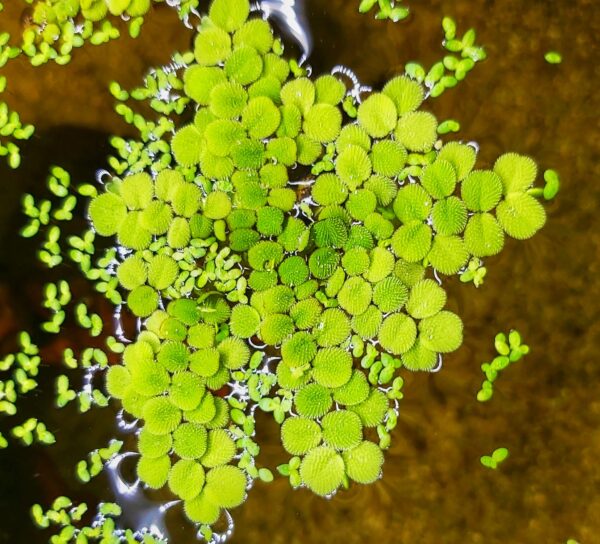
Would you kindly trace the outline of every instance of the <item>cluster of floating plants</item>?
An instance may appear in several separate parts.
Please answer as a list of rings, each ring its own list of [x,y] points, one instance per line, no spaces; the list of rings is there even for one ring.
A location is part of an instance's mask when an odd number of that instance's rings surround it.
[[[349,69],[337,66],[331,73],[310,78],[310,69],[284,57],[283,43],[246,0],[214,0],[198,25],[193,50],[174,55],[171,65],[150,71],[142,87],[127,91],[114,81],[109,89],[118,101],[116,111],[140,132],[136,139],[111,138],[110,171],[99,171],[97,183],[73,187],[68,172],[55,166],[48,180],[50,200],[26,195],[22,206],[29,221],[21,233],[26,237],[43,236],[38,258],[51,269],[70,261],[114,307],[116,328],[106,337],[107,319],[77,300],[66,281],[46,284],[43,304],[49,316],[41,329],[56,335],[72,318],[94,338],[105,338],[105,348],[97,341],[77,355],[71,347],[63,352],[66,368],[83,374],[82,387],[72,389],[68,374],[56,378],[57,406],[77,402],[81,411],[112,405],[119,410],[119,427],[137,439],[114,440],[79,462],[75,472],[83,482],[134,457],[138,481],[124,486],[128,493],[138,488],[167,490],[174,498],[165,508],[180,507],[206,540],[224,539],[232,532],[230,510],[242,504],[254,480],[272,481],[272,471],[258,465],[259,446],[254,439],[256,409],[274,415],[289,461],[277,468],[294,488],[305,487],[324,497],[355,484],[370,484],[378,479],[398,418],[403,383],[402,372],[439,371],[444,355],[460,348],[464,328],[458,315],[446,309],[447,295],[441,279],[456,275],[479,286],[486,272],[482,261],[501,252],[506,236],[524,240],[536,234],[547,218],[539,198],[553,199],[559,186],[556,172],[546,171],[546,187],[534,188],[538,168],[531,158],[513,153],[502,154],[489,169],[476,167],[477,144],[443,140],[440,136],[459,129],[456,121],[439,122],[423,105],[460,81],[485,54],[470,31],[457,40],[454,22],[444,18],[446,57],[428,71],[414,62],[377,92],[363,86]],[[133,34],[150,1],[64,0],[34,3],[34,23],[45,27],[26,40],[28,56],[57,60],[86,39],[100,43],[113,29],[93,26],[107,14],[132,17]],[[39,526],[60,526],[55,542],[84,542],[109,536],[116,542],[151,541],[164,535],[114,529],[119,506],[101,505],[94,527],[78,526],[86,509],[61,496],[47,513],[37,504],[31,512]],[[15,376],[1,382],[0,410],[14,416],[16,397],[35,388],[40,357],[27,332],[20,334],[21,352],[5,358],[0,369]],[[495,338],[499,356],[483,369],[487,378],[477,398],[488,401],[497,372],[528,351],[515,331]],[[12,435],[26,443],[55,441],[43,422],[32,419],[13,427]],[[64,236],[58,224],[69,225],[83,204],[91,227],[78,235]],[[216,534],[212,530],[222,518],[230,522],[226,533]],[[153,115],[136,113],[135,101],[152,107]],[[81,18],[85,36],[74,38]],[[381,1],[380,9],[405,9]],[[489,458],[499,464],[502,452]]]

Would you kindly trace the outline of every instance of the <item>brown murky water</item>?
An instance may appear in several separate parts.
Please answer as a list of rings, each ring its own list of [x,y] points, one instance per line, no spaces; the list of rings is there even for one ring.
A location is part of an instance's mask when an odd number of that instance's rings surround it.
[[[452,308],[462,316],[466,326],[466,342],[437,375],[407,375],[400,420],[384,468],[384,479],[373,486],[357,486],[327,502],[305,490],[293,492],[285,480],[255,487],[246,504],[235,511],[236,532],[232,543],[410,543],[429,544],[564,543],[571,537],[583,544],[600,543],[600,307],[599,256],[600,136],[599,125],[600,7],[596,0],[413,0],[411,20],[402,24],[382,23],[356,13],[357,0],[310,0],[309,5],[317,43],[312,63],[317,74],[340,62],[354,69],[363,82],[378,86],[413,59],[429,64],[442,56],[440,21],[443,14],[453,15],[462,30],[474,25],[490,56],[455,90],[447,92],[429,106],[439,118],[456,118],[462,125],[461,137],[481,144],[480,166],[489,166],[501,152],[510,150],[535,156],[542,168],[557,168],[564,182],[560,196],[549,208],[549,223],[534,239],[524,243],[509,242],[500,256],[489,260],[487,282],[479,289],[456,282],[449,285]],[[34,69],[19,61],[8,67],[10,104],[38,128],[36,139],[25,147],[24,166],[15,173],[0,166],[0,348],[9,349],[11,334],[36,320],[36,295],[45,278],[32,260],[33,246],[17,239],[19,193],[41,187],[49,164],[63,164],[80,181],[90,177],[108,152],[104,135],[125,131],[102,87],[113,78],[128,86],[136,85],[148,67],[167,61],[172,50],[186,48],[190,38],[167,9],[159,9],[145,27],[141,38],[78,51],[71,66]],[[93,499],[93,491],[79,490],[71,478],[73,464],[113,432],[109,414],[77,416],[74,410],[48,415],[60,441],[55,448],[1,451],[0,456],[0,542],[35,543],[46,539],[30,527],[26,511],[33,501],[49,502],[58,493]],[[474,398],[482,377],[479,365],[492,356],[494,333],[518,327],[533,353],[501,376],[492,402],[481,406]],[[275,425],[264,418],[260,438],[263,462],[274,467],[282,457]],[[510,448],[510,457],[497,472],[481,468],[478,457],[501,445]],[[0,17],[0,29],[15,30],[20,12],[13,0]],[[564,61],[558,66],[547,65],[542,56],[549,49],[561,51]],[[48,404],[48,393],[29,402],[31,411]],[[48,346],[48,360],[57,359],[58,345]]]

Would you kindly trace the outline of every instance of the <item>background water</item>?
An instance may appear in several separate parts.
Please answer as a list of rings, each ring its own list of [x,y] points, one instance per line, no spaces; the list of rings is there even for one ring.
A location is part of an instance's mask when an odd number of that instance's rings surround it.
[[[549,223],[534,239],[523,243],[509,240],[501,256],[487,260],[488,275],[481,289],[449,281],[450,305],[465,321],[465,343],[459,351],[446,359],[443,371],[435,375],[408,373],[398,426],[384,466],[384,479],[371,486],[356,486],[327,502],[305,490],[291,491],[286,479],[255,486],[246,504],[235,510],[236,528],[234,543],[446,543],[564,543],[570,537],[584,544],[600,543],[600,316],[599,249],[600,141],[599,120],[600,9],[597,0],[413,0],[411,20],[398,24],[378,22],[356,13],[358,0],[309,0],[310,21],[316,38],[312,63],[317,74],[340,62],[354,69],[362,81],[377,87],[402,69],[407,60],[421,60],[427,65],[442,57],[440,19],[445,14],[455,17],[462,32],[473,25],[490,56],[458,87],[427,105],[439,118],[456,118],[462,125],[460,137],[480,143],[479,167],[490,166],[499,154],[509,150],[534,156],[542,168],[557,168],[564,183],[558,199],[548,207]],[[88,181],[107,155],[106,133],[127,134],[103,88],[113,78],[127,87],[137,84],[149,66],[166,62],[173,50],[187,48],[190,38],[168,9],[155,9],[140,38],[77,51],[73,62],[67,67],[46,66],[35,70],[20,60],[8,66],[9,103],[38,128],[34,139],[24,147],[24,166],[15,173],[0,165],[0,349],[10,351],[13,333],[39,320],[37,305],[40,287],[49,277],[32,259],[34,246],[14,236],[20,223],[18,198],[23,191],[41,191],[48,165],[61,164],[73,173],[76,181]],[[31,527],[26,511],[32,502],[48,503],[60,493],[91,500],[104,483],[81,490],[72,479],[73,464],[111,435],[114,423],[109,412],[79,416],[74,409],[46,415],[59,440],[56,447],[0,450],[0,542],[36,544],[48,538]],[[493,335],[517,327],[533,352],[500,377],[492,402],[482,406],[474,398],[483,377],[478,366],[493,356]],[[275,425],[265,417],[259,420],[263,463],[274,466],[283,459]],[[512,456],[496,472],[482,468],[478,458],[500,446],[509,447]],[[17,30],[22,3],[11,0],[0,17],[0,29]],[[44,347],[45,360],[56,363],[66,340],[52,338]],[[50,386],[24,408],[38,413],[49,408]],[[547,65],[542,56],[550,49],[561,51],[564,61],[559,66]]]

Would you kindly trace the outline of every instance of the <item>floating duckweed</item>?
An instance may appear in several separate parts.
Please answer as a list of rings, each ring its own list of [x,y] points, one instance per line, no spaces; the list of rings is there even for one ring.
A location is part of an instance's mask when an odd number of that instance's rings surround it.
[[[454,351],[461,345],[463,336],[462,334],[463,328],[462,322],[456,314],[444,310],[433,316],[422,320],[419,324],[419,336],[422,344],[430,350],[443,353]]]
[[[361,247],[354,247],[345,252],[342,258],[342,267],[349,276],[356,276],[364,273],[369,268],[370,260],[367,250]]]
[[[280,209],[271,207],[265,207],[258,210],[256,228],[264,237],[277,236],[282,232],[283,228],[284,215]]]
[[[158,306],[159,299],[158,294],[153,288],[144,285],[134,288],[129,294],[127,298],[127,304],[129,308],[133,313],[135,315],[139,317],[148,317]]]
[[[339,256],[332,248],[319,248],[312,253],[309,259],[309,268],[312,275],[318,279],[326,279],[331,276],[337,267],[339,262]]]
[[[184,503],[184,511],[188,519],[196,523],[209,524],[213,524],[218,520],[220,513],[220,508],[215,502],[212,496],[203,489],[198,496],[190,500],[186,500]]]
[[[440,199],[451,195],[454,191],[457,180],[457,174],[452,164],[445,160],[438,159],[433,163],[427,166],[424,170],[421,178],[421,182],[423,186],[433,198]]]
[[[276,136],[285,137],[296,138],[299,134],[302,122],[302,114],[299,108],[292,104],[288,104],[281,107],[281,112],[282,118],[281,123]]]
[[[354,247],[361,247],[370,250],[374,248],[373,238],[369,231],[363,225],[355,224],[350,227],[350,229],[348,241],[345,247],[346,250],[352,249]]]
[[[225,72],[228,78],[243,85],[247,85],[259,79],[262,73],[263,66],[263,62],[261,57],[254,48],[247,46],[240,46],[234,49],[234,50],[225,63]]]
[[[366,151],[362,148],[355,145],[348,145],[341,151],[337,157],[335,166],[337,174],[340,178],[348,187],[352,191],[359,187],[362,183],[368,179],[371,173],[372,165]]]
[[[284,362],[289,366],[293,368],[297,367],[301,367],[313,360],[317,352],[316,344],[311,334],[304,332],[297,332],[288,339],[284,341],[281,348],[281,352]]]
[[[108,370],[106,377],[106,388],[109,395],[120,400],[124,397],[128,390],[131,377],[129,371],[124,366],[118,365],[113,365]]]
[[[286,257],[277,270],[281,280],[285,285],[294,286],[300,285],[308,279],[309,271],[308,267],[304,259],[299,256]]]
[[[348,235],[346,226],[342,220],[336,217],[332,217],[317,222],[313,224],[312,229],[313,236],[317,247],[324,247],[339,248],[343,247],[347,240]]]
[[[398,218],[402,223],[407,224],[414,220],[421,221],[426,219],[431,212],[432,207],[432,203],[431,199],[425,190],[419,184],[412,184],[401,188],[398,192],[393,204],[394,212]]]
[[[310,373],[307,372],[301,375],[289,366],[285,364],[279,364],[276,369],[277,381],[280,387],[293,391],[299,390],[302,387],[310,380]]]
[[[368,441],[363,441],[353,449],[343,452],[343,458],[348,476],[357,483],[368,484],[375,482],[380,476],[384,458],[382,450],[375,443]]]
[[[231,332],[236,336],[243,338],[249,338],[257,332],[260,325],[260,317],[257,311],[253,308],[251,306],[238,304],[232,310],[230,324]]]
[[[465,246],[468,252],[477,257],[482,257],[495,255],[500,252],[504,244],[504,233],[500,225],[494,216],[488,213],[475,213],[469,220],[464,233],[464,238]]]
[[[167,255],[161,254],[154,256],[148,264],[148,283],[157,290],[162,290],[172,285],[176,278],[179,271],[178,263],[172,258]]]
[[[208,11],[208,15],[215,24],[228,32],[233,32],[241,27],[246,21],[250,12],[250,3],[246,0],[213,0]]]
[[[127,216],[127,208],[121,197],[113,193],[106,192],[92,199],[89,209],[89,216],[97,233],[106,237],[114,235],[118,232],[120,228]]]
[[[250,98],[262,97],[266,97],[270,99],[276,104],[280,104],[280,99],[281,83],[275,76],[266,76],[260,78],[248,88],[248,94]]]
[[[201,161],[201,165],[203,173],[207,178],[218,180],[230,178],[234,170],[234,163],[232,158],[218,156],[210,152],[209,148],[205,148],[202,153]],[[240,142],[238,141],[232,149],[232,157],[235,157],[235,151],[238,147]]]
[[[312,363],[313,370],[312,375],[315,381],[324,387],[333,388],[341,387],[349,381],[352,373],[352,357],[348,352],[341,348],[331,348],[319,349]]]
[[[394,177],[400,174],[406,162],[407,154],[403,146],[397,142],[392,140],[379,140],[372,145],[371,156],[372,166],[374,172],[383,176]]]
[[[388,408],[388,399],[384,393],[377,389],[372,389],[367,399],[361,403],[350,408],[353,411],[357,413],[365,427],[375,427],[381,423]]]
[[[136,210],[143,209],[148,206],[152,199],[154,191],[152,180],[148,174],[144,173],[138,173],[126,177],[120,185],[120,194],[127,207],[131,210]]]
[[[272,270],[283,260],[283,251],[281,245],[272,241],[261,241],[251,248],[248,254],[248,261],[251,267],[257,270]]]
[[[424,346],[419,337],[413,346],[409,351],[402,355],[402,360],[403,366],[412,371],[431,371],[438,363],[438,358],[436,353]]]
[[[467,220],[467,210],[463,201],[453,195],[449,197],[439,200],[434,204],[431,215],[433,226],[437,233],[444,235],[458,234],[465,228]]]
[[[214,326],[207,324],[201,323],[189,328],[188,343],[192,346],[198,348],[206,348],[214,346],[215,334],[215,330]]]
[[[366,217],[374,211],[377,205],[377,199],[374,193],[367,189],[360,189],[352,193],[349,196],[345,206],[352,218],[358,221],[364,221]]]
[[[383,313],[387,313],[399,310],[408,299],[408,291],[405,285],[396,277],[389,276],[376,284],[373,293],[373,302]]]
[[[294,321],[297,328],[303,330],[309,329],[316,325],[320,318],[322,310],[321,304],[315,298],[307,298],[306,300],[301,300],[292,307],[290,311],[290,315]]]
[[[386,136],[393,130],[396,125],[397,119],[397,112],[396,107],[392,99],[388,96],[384,94],[374,93],[361,103],[358,109],[358,114],[357,118],[359,123],[367,132],[371,137],[381,138]]]
[[[195,125],[191,124],[184,126],[175,133],[171,141],[171,149],[177,163],[183,166],[192,166],[199,163],[202,155],[202,135]]]
[[[241,209],[235,209],[227,216],[226,220],[228,225],[231,230],[234,230],[240,228],[252,228],[256,222],[256,214],[253,210]]]
[[[371,139],[365,130],[357,124],[353,123],[353,124],[346,125],[342,128],[338,137],[335,143],[337,152],[340,153],[350,145],[355,145],[367,152],[371,149]]]
[[[371,302],[372,292],[370,284],[361,278],[357,277],[350,277],[344,284],[338,295],[338,300],[342,308],[352,315],[358,315],[364,313]]]
[[[309,232],[304,222],[297,218],[293,217],[288,217],[286,221],[286,225],[284,228],[284,232],[279,236],[278,240],[284,247],[285,251],[289,252],[302,251],[308,243],[309,239]]]
[[[214,400],[214,404],[216,412],[214,416],[205,426],[209,429],[217,429],[225,427],[230,421],[229,406],[226,400],[220,397],[216,397]]]
[[[235,166],[241,169],[257,169],[261,167],[264,162],[264,145],[259,141],[248,139],[243,139],[233,146],[232,151],[232,159]]]
[[[386,240],[390,238],[394,231],[394,226],[392,222],[386,219],[380,213],[370,213],[364,220],[365,227],[371,232],[376,240]]]
[[[316,97],[317,103],[321,103],[330,104],[335,106],[341,102],[346,92],[346,87],[341,81],[334,76],[329,74],[318,77],[315,81]]]
[[[335,402],[346,406],[353,406],[362,403],[369,395],[370,387],[364,374],[358,370],[353,370],[350,380],[346,384],[341,387],[336,389],[333,394],[333,398]]]
[[[218,350],[214,348],[201,348],[192,354],[189,359],[190,363],[189,367],[191,371],[199,375],[199,376],[208,378],[214,375],[219,369],[220,355]]]
[[[175,191],[181,184],[185,183],[181,172],[175,170],[165,169],[158,174],[155,181],[155,192],[157,197],[162,200],[169,202],[171,201]]]
[[[384,206],[388,206],[393,200],[397,193],[398,188],[396,182],[390,178],[379,175],[373,175],[365,182],[364,187],[374,193],[377,199],[378,204]]]
[[[147,248],[150,244],[152,240],[152,236],[150,232],[142,226],[141,217],[141,212],[137,211],[133,211],[128,213],[121,225],[118,232],[118,239],[119,243],[127,248],[135,250],[142,250]]]
[[[181,411],[169,401],[168,397],[156,397],[147,401],[143,408],[143,417],[146,426],[149,432],[160,435],[166,434],[175,430],[181,421]]]
[[[224,465],[230,461],[235,454],[236,448],[234,441],[226,431],[222,429],[215,429],[208,432],[208,441],[207,450],[201,461],[204,466],[210,468]]]
[[[194,423],[183,423],[177,427],[173,434],[174,443],[173,448],[176,455],[183,459],[197,459],[203,456],[207,448],[207,432],[204,426]]]
[[[340,110],[335,106],[324,103],[313,105],[306,114],[303,126],[304,130],[309,137],[319,142],[325,143],[333,141],[338,135],[341,129],[342,117]]]
[[[431,265],[439,272],[443,274],[449,275],[457,273],[464,265],[467,261],[469,256],[463,241],[460,237],[452,235],[447,236],[439,234],[435,237],[430,251],[428,255],[428,259]]]
[[[376,283],[382,280],[389,275],[390,275],[394,267],[395,260],[393,255],[389,251],[382,247],[376,247],[370,252],[371,262],[368,272],[363,276],[372,283]]]
[[[242,114],[242,123],[251,138],[262,139],[272,135],[277,129],[281,120],[281,113],[270,98],[262,96],[258,96],[249,100]]]
[[[293,455],[302,455],[318,446],[321,441],[322,436],[320,426],[312,420],[304,417],[292,417],[286,419],[281,426],[281,438],[283,446],[287,452]]]
[[[204,205],[204,214],[209,218],[214,220],[226,218],[231,210],[231,201],[228,195],[221,191],[216,191],[208,194]]]
[[[216,119],[207,126],[204,133],[207,147],[211,154],[221,157],[227,156],[230,152],[232,146],[245,136],[244,130],[240,123],[226,119]],[[181,185],[188,188],[189,184]]]
[[[139,433],[137,447],[141,455],[149,459],[160,457],[169,453],[172,446],[172,438],[171,434],[155,435],[149,432],[145,426]]]
[[[261,19],[252,19],[245,22],[241,28],[234,33],[233,40],[234,45],[246,45],[252,47],[262,54],[268,53],[272,46],[273,42],[273,37],[270,25],[265,21]],[[289,70],[286,63],[274,55],[272,54],[266,56],[266,60],[274,61],[273,59],[283,62],[286,69],[279,67],[280,80],[284,81],[287,77]],[[265,68],[265,72],[269,73],[273,73],[272,68],[266,64]]]
[[[206,392],[200,404],[196,409],[184,412],[184,414],[186,421],[202,424],[206,424],[214,418],[216,414],[216,406],[215,399],[212,394]]]
[[[460,181],[464,179],[472,169],[476,160],[476,152],[474,148],[468,145],[457,142],[450,142],[443,146],[438,155],[436,163],[442,160],[449,162],[453,167],[456,173],[457,180]]]
[[[222,69],[217,67],[209,67],[194,65],[184,71],[184,92],[197,103],[201,105],[208,105],[210,101],[210,93],[215,86],[226,81],[226,77]]]
[[[362,424],[358,415],[351,411],[340,410],[333,411],[325,415],[322,421],[323,435],[324,441],[330,446],[340,450],[345,450],[356,447],[361,441],[362,437]]]
[[[168,455],[155,458],[148,458],[142,455],[139,459],[136,468],[139,479],[152,489],[158,489],[162,487],[167,483],[169,471],[171,467],[171,463]]]
[[[416,110],[422,104],[424,97],[423,87],[415,81],[403,75],[401,75],[390,80],[383,88],[382,93],[391,98],[395,105],[399,116]]]
[[[139,393],[145,396],[153,396],[165,392],[169,385],[169,376],[166,370],[159,364],[150,359],[150,360],[139,361],[136,365],[131,367],[131,386]]]
[[[174,405],[183,410],[193,410],[198,406],[205,392],[205,388],[204,383],[198,375],[192,372],[185,371],[175,373],[172,378],[172,382],[169,391],[169,399]]]
[[[315,102],[315,87],[312,81],[306,78],[297,78],[288,82],[282,87],[281,94],[281,99],[283,104],[296,106],[305,116]]]
[[[404,353],[410,349],[415,342],[417,331],[416,325],[413,319],[402,313],[397,313],[389,316],[384,320],[378,334],[378,338],[381,345],[386,351],[396,355]]]
[[[486,212],[494,208],[498,203],[502,194],[502,182],[499,176],[491,171],[480,171],[472,171],[463,181],[461,185],[461,195],[466,205],[470,210],[475,211]]]
[[[165,203],[157,200],[154,200],[142,211],[140,219],[140,225],[154,235],[160,235],[166,233],[172,220],[173,216],[171,207]]]
[[[273,270],[259,271],[255,270],[251,272],[248,281],[248,283],[251,289],[255,291],[263,291],[272,287],[277,284],[277,273]]]
[[[136,255],[132,255],[124,260],[118,267],[117,272],[117,277],[121,285],[128,290],[132,290],[139,286],[143,285],[146,281],[147,277],[147,269],[143,259]]]
[[[329,390],[325,387],[316,383],[311,383],[299,390],[295,395],[294,400],[297,411],[299,415],[309,418],[314,419],[322,416],[329,411],[333,402]]]
[[[392,238],[392,248],[397,256],[411,263],[419,261],[424,258],[427,254],[431,245],[431,229],[426,225],[417,221],[402,226],[395,232]]]
[[[396,138],[406,149],[417,152],[425,152],[431,149],[437,138],[437,120],[431,113],[422,111],[406,113],[399,120],[394,133]]]
[[[247,102],[247,93],[239,83],[235,82],[225,82],[215,86],[210,93],[210,101],[209,105],[211,113],[220,118],[234,118],[240,116]]]
[[[300,134],[296,139],[297,149],[297,160],[299,164],[308,166],[314,163],[322,153],[322,145],[317,141],[304,134]]]
[[[497,219],[504,230],[509,236],[521,240],[529,238],[535,234],[544,225],[546,218],[546,214],[544,209],[540,202],[530,195],[525,193],[510,193],[506,197],[498,206],[496,212]]]
[[[231,53],[231,39],[228,33],[222,29],[214,26],[209,26],[205,25],[198,34],[195,39],[194,46],[194,52],[196,60],[200,66],[211,66],[216,65],[226,60]]]
[[[396,262],[394,269],[394,275],[400,279],[407,286],[411,287],[423,278],[425,274],[425,269],[421,263],[410,263],[401,259]]]
[[[423,319],[437,314],[444,306],[447,298],[446,291],[434,281],[430,279],[425,279],[416,283],[412,286],[406,307],[407,312],[415,319]]]
[[[244,502],[246,492],[247,480],[245,474],[240,468],[230,465],[215,467],[206,474],[206,489],[210,490],[210,494],[214,499],[218,505],[224,508],[233,508],[238,506]]]
[[[522,192],[527,190],[533,183],[537,175],[537,164],[529,157],[513,153],[507,153],[500,156],[496,161],[494,165],[494,171],[501,179],[505,195],[512,192]]]
[[[337,308],[331,308],[324,311],[321,315],[314,331],[318,344],[322,347],[329,347],[338,345],[348,338],[350,331],[350,324],[348,319],[344,312]]]
[[[205,481],[205,474],[204,470],[200,464],[192,460],[183,459],[176,462],[171,469],[168,479],[169,489],[176,495],[184,501],[188,501],[198,496],[201,491]]]
[[[297,148],[296,143],[291,137],[282,137],[280,138],[271,138],[267,144],[267,155],[277,161],[277,162],[289,167],[293,165],[296,161],[297,153]]]
[[[319,446],[308,453],[304,458],[300,466],[300,475],[303,482],[310,490],[319,495],[324,496],[333,492],[342,484],[345,472],[344,462],[341,456],[332,448],[324,446]]]
[[[221,342],[217,348],[221,356],[221,361],[226,368],[233,370],[238,369],[246,365],[250,358],[250,351],[246,343],[241,339],[233,337],[228,337]]]
[[[294,324],[292,320],[289,316],[282,314],[272,314],[265,317],[261,325],[259,335],[264,342],[269,345],[278,345],[294,331]]]

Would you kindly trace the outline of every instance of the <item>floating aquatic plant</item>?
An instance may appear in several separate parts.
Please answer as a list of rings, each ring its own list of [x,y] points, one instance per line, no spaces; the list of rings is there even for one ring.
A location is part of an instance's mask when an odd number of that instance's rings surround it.
[[[485,272],[482,259],[500,253],[506,236],[526,240],[545,224],[546,214],[538,199],[552,200],[559,188],[558,174],[546,170],[544,189],[533,187],[538,169],[532,159],[512,152],[500,156],[491,169],[476,168],[477,145],[439,138],[459,127],[452,119],[441,123],[422,104],[457,84],[486,55],[470,29],[458,40],[453,20],[443,19],[447,56],[428,71],[412,62],[378,92],[347,86],[343,70],[311,79],[296,61],[283,58],[284,47],[267,22],[252,14],[248,0],[214,0],[196,30],[192,51],[176,54],[170,66],[151,71],[141,87],[127,91],[114,82],[109,90],[117,100],[116,112],[139,131],[138,138],[111,138],[110,171],[100,173],[101,188],[89,183],[74,188],[66,171],[53,167],[47,184],[54,199],[23,198],[23,210],[29,221],[21,234],[40,238],[39,260],[52,269],[70,261],[115,308],[117,331],[99,348],[97,341],[77,354],[70,347],[63,353],[66,367],[84,373],[83,387],[77,391],[66,373],[56,380],[57,406],[77,400],[81,411],[110,404],[120,409],[121,427],[136,434],[135,446],[116,440],[77,463],[77,477],[86,482],[112,463],[134,456],[136,476],[145,489],[165,489],[208,541],[221,515],[242,504],[254,480],[272,481],[272,472],[258,465],[259,446],[255,441],[255,409],[270,413],[281,427],[281,443],[291,458],[277,469],[294,488],[304,486],[324,497],[354,483],[367,484],[377,481],[398,420],[398,401],[402,399],[403,372],[439,370],[444,355],[460,348],[464,328],[458,315],[446,309],[447,296],[439,276],[457,275],[480,286]],[[106,20],[100,30],[93,24],[107,15],[132,17],[130,32],[136,34],[150,1],[36,2],[33,14],[46,25],[43,36],[28,30],[28,54],[34,63],[68,60],[70,47],[112,38],[116,30]],[[42,329],[55,334],[70,320],[89,332],[90,341],[105,334],[106,319],[72,294],[66,281],[46,285],[44,305],[49,316]],[[13,378],[2,382],[2,411],[15,413],[16,395],[33,389],[39,358],[27,335],[21,335],[22,353],[3,361],[2,371],[15,369]],[[489,400],[497,372],[527,352],[515,331],[497,338],[498,359],[483,369],[487,378],[477,399]],[[71,501],[64,499],[46,513],[36,506],[32,515],[41,526],[58,520],[64,542],[96,536],[72,525]],[[54,440],[45,425],[32,418],[13,428],[12,434],[26,443]],[[83,201],[92,228],[65,238],[59,225],[72,220],[76,204]],[[378,18],[403,19],[406,7],[380,1]],[[128,542],[136,535],[116,531],[109,517],[93,529]],[[134,337],[127,337],[119,319],[126,314],[139,324]],[[81,11],[85,35],[68,31]],[[196,4],[192,1],[177,4],[184,18]],[[155,111],[148,118],[137,112],[136,101]],[[104,376],[103,390],[92,384],[96,373]],[[360,11],[369,11],[376,2],[362,2]],[[99,238],[108,238],[109,249],[103,250]]]

